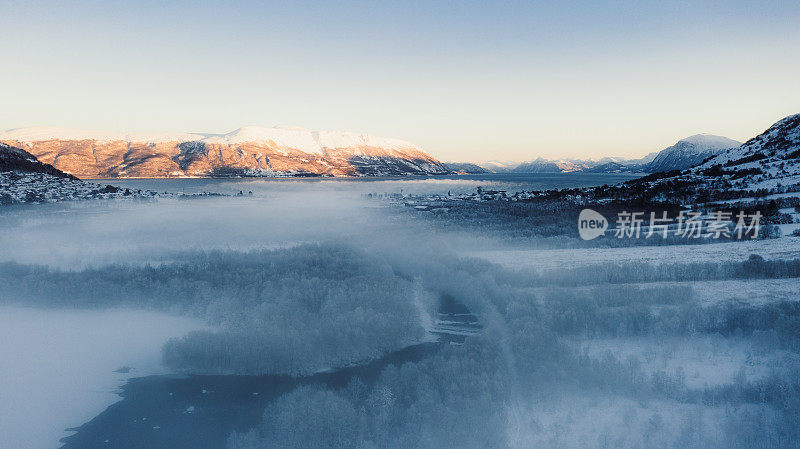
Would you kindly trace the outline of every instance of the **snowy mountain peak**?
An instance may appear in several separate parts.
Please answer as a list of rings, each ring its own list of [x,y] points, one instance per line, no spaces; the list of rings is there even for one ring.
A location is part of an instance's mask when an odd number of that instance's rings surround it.
[[[704,134],[698,134],[679,140],[676,144],[676,146],[682,144],[691,144],[697,147],[705,149],[724,149],[736,147],[742,144],[741,142],[722,136],[702,133]]]
[[[738,147],[742,143],[726,137],[708,134],[697,134],[680,140],[676,144],[663,150],[649,163],[645,166],[648,172],[662,172],[666,171],[687,169],[699,164],[711,157],[721,153],[730,148]]]
[[[240,144],[249,142],[258,143],[273,143],[280,147],[294,149],[309,153],[321,154],[322,150],[311,132],[305,129],[299,128],[277,127],[269,128],[257,126],[245,126],[226,134],[210,136],[200,139],[202,142],[212,144],[225,144],[229,145]]]
[[[0,141],[26,150],[42,161],[77,176],[95,178],[120,177],[246,176],[272,176],[290,174],[305,176],[347,176],[370,175],[443,174],[448,171],[435,159],[410,142],[344,131],[313,131],[299,127],[276,127],[244,126],[228,133],[221,134],[199,133],[176,133],[142,134],[88,131],[59,128],[21,128],[0,132]]]

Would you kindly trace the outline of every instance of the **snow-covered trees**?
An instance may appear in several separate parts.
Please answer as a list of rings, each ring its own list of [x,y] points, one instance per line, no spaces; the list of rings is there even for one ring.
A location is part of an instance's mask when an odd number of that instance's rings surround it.
[[[177,257],[176,261],[158,266],[131,266],[117,265],[79,271],[56,271],[40,267],[0,264],[0,290],[6,298],[49,306],[60,305],[89,307],[136,306],[205,317],[215,330],[194,333],[169,342],[164,349],[164,359],[169,366],[196,373],[284,374],[299,375],[361,362],[419,341],[424,337],[416,295],[421,294],[412,281],[398,277],[381,257],[343,245],[304,245],[288,249],[246,252],[193,252]]]
[[[656,264],[632,261],[525,271],[506,269],[481,260],[462,258],[429,249],[372,246],[370,252],[351,242],[258,251],[189,252],[158,266],[117,265],[74,271],[60,271],[18,264],[0,264],[0,298],[44,305],[59,304],[85,307],[136,306],[204,316],[214,328],[170,341],[163,350],[167,364],[192,373],[271,373],[298,376],[299,388],[268,404],[261,424],[254,429],[230,435],[230,449],[278,447],[360,447],[364,448],[521,447],[797,447],[800,410],[800,306],[795,299],[800,260],[772,260],[753,255],[741,261],[675,262]],[[467,337],[462,346],[442,344],[426,355],[387,364],[377,372],[345,382],[313,385],[321,376],[305,376],[326,368],[336,368],[378,358],[423,338],[420,313],[430,313],[433,298],[444,298],[464,306],[481,321],[481,333]]]
[[[445,347],[429,358],[396,366],[388,365],[375,380],[366,382],[356,376],[343,388],[329,388],[322,384],[301,387],[285,395],[269,405],[264,413],[261,425],[252,431],[232,434],[228,442],[228,449],[285,448],[454,448],[507,448],[505,435],[508,374],[497,347],[487,341],[473,341],[462,347]]]

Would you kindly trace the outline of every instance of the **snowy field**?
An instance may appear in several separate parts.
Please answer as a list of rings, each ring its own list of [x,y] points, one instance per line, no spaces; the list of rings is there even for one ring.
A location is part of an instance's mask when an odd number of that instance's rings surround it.
[[[667,263],[739,261],[745,260],[751,254],[757,254],[768,259],[789,259],[800,258],[800,237],[787,236],[777,239],[688,245],[642,246],[619,248],[532,249],[493,250],[467,251],[465,256],[476,257],[510,268],[523,268],[540,270],[564,267],[588,266],[606,263],[647,263],[656,264]]]

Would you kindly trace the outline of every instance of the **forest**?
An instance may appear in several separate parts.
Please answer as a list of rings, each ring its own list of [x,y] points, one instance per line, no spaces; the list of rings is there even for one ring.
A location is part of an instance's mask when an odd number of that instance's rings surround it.
[[[163,357],[165,364],[184,373],[279,374],[301,377],[325,370],[354,365],[433,338],[426,328],[435,317],[439,297],[454,298],[480,319],[482,331],[458,344],[441,343],[432,355],[385,368],[376,379],[353,378],[339,389],[307,384],[280,397],[264,409],[262,424],[248,431],[233,432],[228,439],[228,448],[441,447],[689,447],[796,448],[800,433],[800,305],[793,299],[772,300],[717,298],[707,292],[735,285],[792,287],[800,276],[800,259],[768,259],[755,254],[736,262],[613,263],[535,270],[509,268],[431,248],[389,246],[378,243],[340,241],[267,250],[188,251],[159,264],[116,264],[72,270],[17,263],[0,263],[0,293],[6,302],[46,307],[102,308],[119,307],[152,309],[206,319],[212,330],[193,332],[165,343]]]

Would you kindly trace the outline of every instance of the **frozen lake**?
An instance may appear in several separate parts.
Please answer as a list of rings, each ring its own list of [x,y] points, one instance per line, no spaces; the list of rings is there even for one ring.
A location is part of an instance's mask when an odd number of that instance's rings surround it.
[[[200,321],[152,312],[132,310],[56,310],[0,305],[0,446],[11,449],[43,449],[60,447],[59,439],[71,434],[64,429],[81,425],[121,398],[115,392],[130,378],[166,372],[161,365],[161,347],[166,340],[206,326]]]

